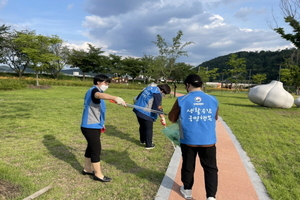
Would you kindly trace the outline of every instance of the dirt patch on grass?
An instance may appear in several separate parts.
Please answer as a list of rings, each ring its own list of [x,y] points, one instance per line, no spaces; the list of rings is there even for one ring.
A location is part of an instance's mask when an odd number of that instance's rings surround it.
[[[4,200],[14,198],[20,195],[21,193],[21,186],[10,183],[6,181],[0,179],[0,200]]]
[[[49,85],[40,85],[38,86],[32,85],[27,86],[32,89],[49,89],[52,87]]]

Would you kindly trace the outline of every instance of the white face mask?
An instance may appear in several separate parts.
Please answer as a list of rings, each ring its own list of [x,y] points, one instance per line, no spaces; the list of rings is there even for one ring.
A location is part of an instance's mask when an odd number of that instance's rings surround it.
[[[108,89],[108,85],[101,85],[100,88],[103,92]]]

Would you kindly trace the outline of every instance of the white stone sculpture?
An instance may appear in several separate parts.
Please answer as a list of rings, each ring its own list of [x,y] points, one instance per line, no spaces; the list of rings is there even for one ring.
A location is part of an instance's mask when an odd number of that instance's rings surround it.
[[[292,107],[294,103],[294,99],[292,95],[283,88],[283,86],[282,82],[273,80],[268,84],[266,84],[258,85],[250,89],[248,96],[249,100],[254,103],[262,106],[274,108],[290,108]]]
[[[294,104],[298,107],[300,107],[300,97],[299,97],[295,99]]]

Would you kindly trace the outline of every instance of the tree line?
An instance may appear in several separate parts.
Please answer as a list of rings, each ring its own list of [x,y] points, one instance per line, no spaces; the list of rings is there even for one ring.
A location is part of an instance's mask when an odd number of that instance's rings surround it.
[[[193,42],[180,43],[183,33],[180,29],[173,39],[173,43],[168,43],[162,36],[157,35],[156,41],[152,41],[158,48],[158,55],[145,55],[140,58],[128,57],[124,57],[114,54],[105,55],[101,47],[97,47],[89,43],[87,50],[72,48],[56,35],[49,36],[37,35],[35,31],[23,30],[22,31],[10,30],[10,27],[3,24],[0,28],[0,62],[7,65],[21,77],[27,68],[34,70],[36,75],[36,84],[39,85],[38,78],[39,74],[43,72],[51,74],[54,78],[58,79],[62,69],[66,66],[73,68],[79,68],[83,73],[83,80],[86,73],[97,73],[112,74],[113,76],[120,77],[125,75],[130,76],[134,79],[139,75],[143,75],[148,80],[153,80],[158,81],[162,79],[171,79],[175,82],[184,78],[185,76],[193,71],[194,66],[184,63],[175,62],[179,57],[188,55],[184,48],[188,45],[192,44]]]
[[[54,78],[58,78],[61,70],[67,65],[73,68],[79,68],[83,73],[83,80],[86,73],[108,73],[118,77],[126,75],[131,76],[133,79],[142,74],[148,80],[153,79],[157,82],[162,79],[166,80],[170,80],[175,83],[181,80],[191,73],[196,73],[200,75],[204,82],[211,81],[222,81],[226,80],[232,83],[254,83],[259,84],[273,80],[277,80],[281,81],[286,85],[291,85],[295,87],[297,93],[300,92],[300,30],[299,13],[300,7],[299,0],[280,0],[280,6],[283,13],[285,22],[292,28],[292,33],[286,33],[284,28],[278,26],[271,28],[284,39],[289,41],[294,44],[295,48],[275,51],[246,52],[244,51],[222,56],[203,63],[196,67],[186,63],[177,62],[177,59],[182,56],[188,56],[188,52],[183,49],[194,42],[187,42],[182,45],[181,38],[183,33],[180,29],[174,38],[172,38],[172,43],[168,43],[161,35],[157,35],[156,41],[151,41],[158,47],[158,55],[144,55],[142,58],[124,57],[114,54],[104,55],[102,48],[88,44],[88,50],[71,48],[61,39],[57,35],[49,36],[38,35],[33,31],[24,30],[22,31],[10,30],[10,28],[4,24],[0,27],[0,63],[6,64],[21,77],[27,67],[33,69],[36,73],[38,86],[38,74],[41,72],[51,73]]]
[[[222,56],[213,59],[202,63],[198,66],[198,70],[208,70],[208,73],[212,69],[217,68],[218,75],[214,77],[210,77],[210,81],[220,81],[232,78],[233,74],[229,72],[232,68],[233,61],[229,62],[233,55],[235,59],[240,61],[243,60],[242,64],[244,65],[242,72],[237,72],[241,75],[244,82],[248,82],[250,81],[259,84],[263,82],[269,82],[273,80],[279,80],[280,68],[284,67],[285,60],[290,58],[295,49],[284,49],[286,50],[252,52],[242,51]],[[263,74],[265,75],[263,80],[259,80],[255,77],[259,74]],[[238,76],[235,73],[234,76]]]

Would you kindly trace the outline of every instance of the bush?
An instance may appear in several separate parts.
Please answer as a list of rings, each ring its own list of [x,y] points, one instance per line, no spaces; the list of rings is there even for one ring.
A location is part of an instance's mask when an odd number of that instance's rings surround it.
[[[15,76],[5,76],[5,74],[1,74],[4,76],[0,76],[1,83],[0,84],[0,90],[10,90],[21,89],[25,88],[29,85],[36,85],[36,78],[33,76],[24,76],[21,78],[19,78]],[[39,85],[56,86],[84,86],[89,87],[93,85],[93,82],[91,78],[89,78],[83,81],[77,77],[72,77],[68,79],[62,80],[53,79],[48,77],[42,76],[43,77],[39,77],[38,82],[39,80]],[[131,83],[127,84],[121,84],[111,83],[110,86],[111,88],[126,89],[136,89],[140,90],[147,86],[144,84]]]
[[[26,88],[28,84],[25,81],[17,79],[13,79],[9,78],[5,79],[0,78],[0,90],[16,90]]]

